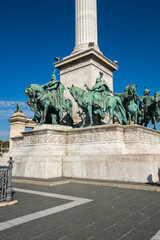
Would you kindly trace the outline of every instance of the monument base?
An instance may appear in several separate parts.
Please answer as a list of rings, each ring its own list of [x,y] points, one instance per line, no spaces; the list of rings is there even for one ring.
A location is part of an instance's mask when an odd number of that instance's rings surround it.
[[[5,157],[7,161],[9,156],[12,156],[14,160],[13,176],[40,178],[51,178],[64,176],[65,177],[96,179],[111,180],[137,182],[154,182],[159,181],[160,174],[159,170],[160,166],[160,132],[137,125],[122,126],[117,124],[113,125],[106,125],[83,128],[84,129],[73,129],[69,127],[61,126],[45,125],[37,126],[31,131],[23,132],[21,137],[12,138],[13,142],[13,147]],[[1,166],[4,160],[4,157],[0,163]]]

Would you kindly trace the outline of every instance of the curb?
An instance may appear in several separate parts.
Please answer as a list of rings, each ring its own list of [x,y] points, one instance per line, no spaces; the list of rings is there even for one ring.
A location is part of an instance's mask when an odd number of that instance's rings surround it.
[[[47,186],[55,186],[69,183],[72,181],[70,180],[61,180],[53,182],[47,182],[46,180],[46,182],[35,180],[31,180],[25,179],[27,180],[23,179],[12,179],[12,182],[15,183],[19,183],[30,184],[34,185]]]
[[[18,203],[18,201],[16,200],[12,200],[14,201],[6,202],[7,201],[0,203],[0,207],[10,206]]]
[[[45,182],[37,180],[21,179],[13,179],[12,182],[16,183],[20,183],[36,185],[43,186],[54,186],[66,184],[71,183],[76,183],[83,184],[94,185],[105,186],[109,187],[122,188],[138,190],[153,191],[160,192],[160,187],[153,185],[146,185],[138,184],[122,183],[104,182],[97,181],[81,180],[72,179],[60,180],[51,182],[47,181]]]

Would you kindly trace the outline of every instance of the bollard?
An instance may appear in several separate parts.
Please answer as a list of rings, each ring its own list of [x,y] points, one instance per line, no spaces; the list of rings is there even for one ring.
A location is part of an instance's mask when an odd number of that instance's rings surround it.
[[[12,187],[12,172],[14,160],[13,162],[12,157],[9,158],[11,159],[7,162],[9,163],[8,170],[8,180],[7,185],[6,196],[7,194],[6,199],[7,203],[8,202],[13,200],[13,195],[14,193]]]

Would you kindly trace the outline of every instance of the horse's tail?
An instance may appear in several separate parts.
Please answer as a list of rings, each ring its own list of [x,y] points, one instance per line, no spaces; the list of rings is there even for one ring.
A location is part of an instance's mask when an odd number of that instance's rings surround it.
[[[126,111],[122,104],[122,102],[120,98],[118,97],[116,97],[116,105],[118,113],[121,115],[121,119],[123,119],[123,120],[127,126],[127,124],[128,124],[126,115]]]

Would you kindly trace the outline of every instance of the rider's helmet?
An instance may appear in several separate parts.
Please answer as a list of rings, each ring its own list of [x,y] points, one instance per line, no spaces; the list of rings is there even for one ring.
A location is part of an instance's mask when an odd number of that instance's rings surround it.
[[[100,71],[99,73],[101,78],[103,77],[103,72]]]
[[[102,77],[103,77],[103,72],[99,72],[100,76],[96,79],[96,83],[100,82]]]
[[[52,81],[56,80],[55,69],[54,72],[51,77],[51,81]]]

